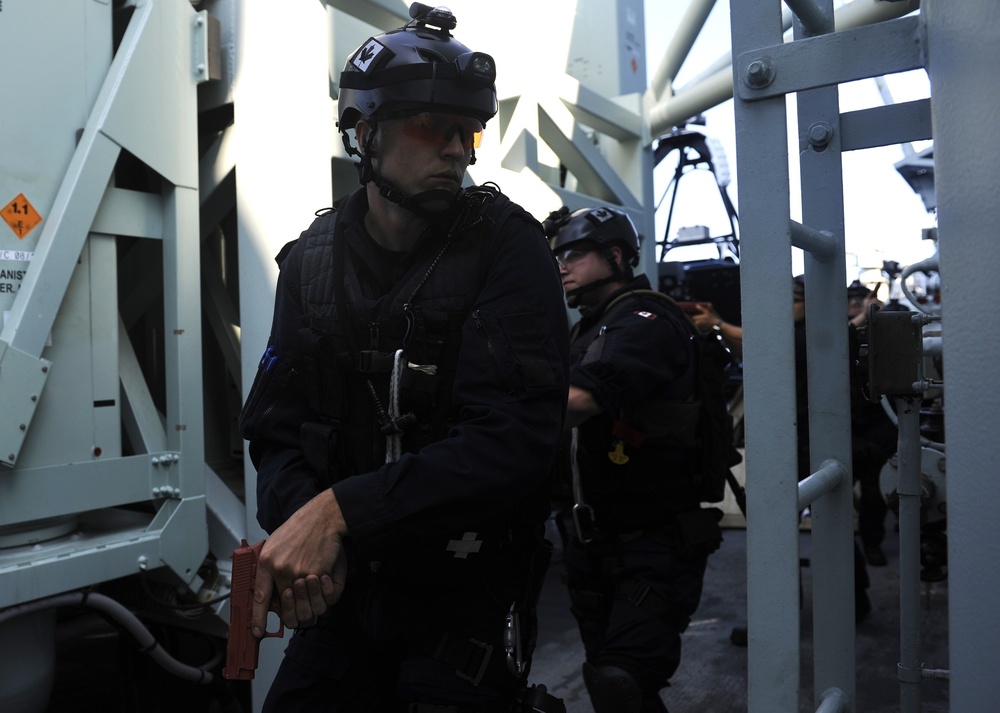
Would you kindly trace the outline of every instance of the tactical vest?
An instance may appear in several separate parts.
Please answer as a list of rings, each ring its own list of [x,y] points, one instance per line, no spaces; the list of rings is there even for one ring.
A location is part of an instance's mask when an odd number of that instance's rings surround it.
[[[380,290],[348,246],[347,230],[361,230],[357,225],[343,226],[334,212],[320,216],[300,239],[303,252],[300,296],[307,323],[300,329],[312,408],[324,418],[321,423],[303,425],[304,450],[313,467],[334,482],[353,474],[372,471],[384,463],[394,438],[400,452],[389,454],[391,461],[445,437],[454,421],[451,398],[463,328],[484,284],[489,256],[504,222],[520,209],[494,187],[482,186],[464,191],[450,227],[418,245],[412,254],[413,263],[385,295]]]
[[[699,501],[695,494],[699,481],[695,460],[696,432],[699,403],[692,399],[694,384],[694,354],[690,345],[678,346],[689,350],[690,362],[685,374],[661,393],[654,393],[642,402],[628,406],[613,414],[599,414],[580,425],[577,461],[587,502],[594,508],[598,525],[613,530],[634,529],[646,519],[661,520],[666,503],[676,501],[686,507]],[[663,302],[639,291],[629,291],[613,301],[599,318],[580,332],[581,323],[577,323],[571,336],[572,356],[577,364],[592,344],[604,338],[604,328],[617,316],[627,311],[645,310],[681,325],[682,331],[691,331]]]

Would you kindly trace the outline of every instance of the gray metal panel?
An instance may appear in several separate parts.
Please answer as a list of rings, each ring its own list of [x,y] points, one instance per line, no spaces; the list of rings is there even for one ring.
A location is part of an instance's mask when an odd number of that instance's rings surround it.
[[[814,687],[818,707],[827,689],[838,689],[846,698],[846,710],[853,710],[855,683],[853,505],[850,381],[846,315],[847,308],[842,163],[839,124],[839,93],[836,85],[800,92],[796,95],[803,222],[830,235],[833,250],[805,254],[810,472],[817,472],[826,460],[843,465],[849,477],[811,505],[813,554],[810,559],[813,583]],[[833,31],[833,0],[823,0],[811,18],[813,32]],[[826,53],[831,47],[810,45],[814,40],[796,40],[791,46],[798,51],[789,56],[793,66],[818,50]],[[814,59],[836,64],[839,58],[829,54]],[[868,33],[854,42],[872,41],[876,33]],[[801,29],[796,22],[795,38],[801,37]]]
[[[118,317],[116,307],[118,297],[116,241],[109,236],[91,235],[85,249],[88,254],[90,289],[89,293],[90,331],[84,338],[85,343],[89,341],[92,391],[87,396],[84,413],[91,413],[93,426],[89,435],[91,456],[97,460],[120,456],[122,451],[118,351]]]
[[[138,453],[154,453],[166,450],[165,422],[163,416],[155,406],[139,362],[128,336],[123,322],[119,329],[119,364],[121,379],[121,389],[123,424],[133,449]]]
[[[111,60],[110,8],[90,2],[62,9],[61,22],[49,22],[50,13],[59,12],[51,3],[21,4],[7,8],[0,26],[0,53],[11,61],[2,63],[22,68],[49,66],[55,57],[87,55],[91,62],[76,62],[51,75],[51,81],[38,81],[25,74],[17,89],[20,109],[6,113],[0,144],[0,205],[18,194],[37,211],[42,223],[25,233],[16,234],[1,223],[0,251],[13,247],[32,258],[24,262],[0,259],[0,308],[4,313],[0,346],[0,402],[10,406],[0,417],[0,462],[28,467],[45,463],[89,459],[96,448],[112,457],[119,451],[119,429],[113,424],[117,407],[117,368],[114,360],[95,353],[94,337],[113,338],[115,299],[108,299],[108,289],[113,290],[114,255],[103,248],[85,248],[86,227],[68,241],[53,240],[53,223],[58,223],[57,192],[74,153],[76,139]],[[60,301],[64,290],[71,297],[59,315],[31,296],[40,282],[37,293]],[[59,431],[64,436],[47,442],[36,432]],[[105,290],[95,304],[92,287]],[[50,384],[56,393],[46,396],[42,386]],[[95,190],[100,191],[106,177],[97,179]],[[32,156],[26,167],[24,156]]]
[[[764,86],[742,81],[738,82],[740,96],[747,100],[790,93],[816,87],[827,86],[875,76],[896,73],[923,67],[918,31],[919,23],[917,17],[906,17],[882,23],[772,46],[752,49],[739,55],[734,67],[735,77],[744,81],[755,62],[762,62],[770,66],[772,77]]]
[[[632,111],[600,94],[586,85],[568,79],[559,93],[567,107],[578,121],[619,141],[633,140],[641,138],[643,129],[642,118],[639,113]]]
[[[247,538],[245,505],[227,486],[217,474],[205,465],[206,502],[209,513],[208,522],[210,549],[219,561],[229,560],[234,550],[240,546],[242,540]]]
[[[198,162],[186,154],[197,150],[197,105],[196,82],[208,79],[196,73],[192,48],[198,30],[197,17],[190,7],[178,7],[173,3],[152,2],[138,5],[115,57],[109,78],[114,82],[106,84],[103,93],[110,101],[101,114],[96,128],[157,172],[174,185],[198,188]],[[169,141],[151,141],[152,136],[169,137]]]
[[[953,711],[993,711],[1000,699],[1000,678],[996,674],[997,649],[1000,644],[1000,622],[995,605],[1000,583],[1000,480],[996,476],[1000,458],[996,406],[1000,401],[1000,383],[990,375],[1000,349],[1000,331],[982,323],[982,312],[1000,304],[1000,286],[995,269],[1000,262],[1000,242],[997,238],[997,157],[1000,153],[1000,133],[990,130],[1000,112],[1000,98],[994,74],[1000,63],[1000,9],[993,0],[968,0],[957,13],[953,4],[939,0],[925,0],[928,66],[931,79],[934,134],[934,174],[937,199],[943,303],[942,308],[947,399],[949,619],[951,680],[950,702]]]
[[[166,392],[167,441],[168,449],[184,452],[185,457],[183,462],[185,494],[203,494],[203,480],[201,466],[204,460],[202,408],[200,243],[198,229],[198,195],[195,189],[167,186],[165,192],[164,237],[163,245],[165,345],[164,352],[167,382],[171,387]]]
[[[165,566],[193,591],[198,591],[202,583],[198,571],[208,552],[208,523],[207,510],[204,496],[192,497],[186,496],[182,499],[174,499],[166,501],[155,517],[151,527],[160,530],[156,542],[158,546],[150,566],[155,568]],[[200,469],[202,464],[195,464]]]
[[[799,660],[799,588],[797,478],[795,412],[794,357],[791,288],[791,250],[785,97],[780,96],[751,103],[735,98],[738,182],[741,234],[741,280],[743,327],[747,505],[749,713],[788,712],[798,710]],[[739,54],[782,42],[780,4],[766,0],[746,0],[731,4],[733,53]]]
[[[601,200],[631,207],[639,205],[631,191],[604,157],[587,139],[582,128],[572,120],[569,111],[559,104],[546,102],[538,106],[538,136],[557,153],[563,164],[580,180],[580,191]]]
[[[0,424],[0,461],[3,465],[12,466],[19,461],[22,446],[32,423],[39,397],[45,384],[52,362],[38,359],[0,341],[0,393],[3,397],[4,417]]]
[[[102,199],[91,228],[93,233],[154,239],[161,239],[163,234],[162,220],[163,202],[161,196],[132,190],[108,187]]]
[[[39,355],[43,349],[73,273],[89,229],[119,153],[118,146],[91,128],[84,132],[38,240],[32,264],[11,307],[11,318],[0,334],[9,343],[30,354]]]
[[[158,533],[148,531],[149,516],[123,510],[84,515],[79,530],[68,538],[38,545],[31,545],[5,550],[0,561],[0,608],[139,572],[141,562],[147,567],[158,559],[156,555]]]
[[[5,475],[0,482],[0,525],[23,523],[46,517],[58,516],[148,501],[160,497],[160,489],[178,487],[178,479],[166,460],[162,466],[152,461],[169,454],[156,453],[152,454],[43,467],[18,469]]]
[[[572,19],[571,37],[565,68],[566,73],[600,93],[610,97],[646,90],[644,17],[641,0],[615,0],[611,3],[604,0],[578,0]]]
[[[844,113],[840,118],[841,147],[843,151],[848,151],[894,144],[903,144],[915,141],[926,140],[932,138],[930,100],[925,99]]]

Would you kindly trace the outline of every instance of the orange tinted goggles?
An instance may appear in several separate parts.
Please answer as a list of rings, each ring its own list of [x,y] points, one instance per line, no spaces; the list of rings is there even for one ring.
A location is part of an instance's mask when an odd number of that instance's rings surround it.
[[[439,146],[445,146],[458,134],[462,146],[467,150],[480,147],[484,125],[477,119],[467,116],[426,112],[409,117],[403,125],[403,133],[413,138]]]

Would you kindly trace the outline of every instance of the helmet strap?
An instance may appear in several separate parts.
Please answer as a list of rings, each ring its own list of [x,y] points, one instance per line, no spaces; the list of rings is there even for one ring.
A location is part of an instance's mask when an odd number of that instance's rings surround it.
[[[376,174],[370,180],[378,187],[380,196],[387,200],[396,204],[420,217],[433,222],[438,220],[452,208],[457,198],[457,194],[442,188],[433,189],[408,196],[392,186]]]
[[[352,145],[349,135],[345,132],[341,132],[341,138],[348,156],[360,156],[362,155],[356,147]]]
[[[372,160],[376,155],[374,147],[374,139],[377,128],[377,123],[371,120],[371,128],[366,137],[363,152],[357,149],[353,150],[353,154],[360,156],[360,162],[356,165],[359,175],[359,182],[363,186],[375,178],[376,173],[372,164]],[[345,145],[350,144],[345,133],[344,138]],[[352,150],[349,146],[349,154]]]
[[[632,277],[627,270],[622,269],[614,259],[610,250],[602,250],[601,254],[609,263],[611,270],[611,274],[607,276],[568,291],[565,294],[568,306],[572,308],[578,307],[580,302],[580,297],[594,290],[615,282],[626,282],[631,281]]]
[[[621,276],[617,274],[613,274],[565,292],[568,306],[572,308],[577,308],[580,304],[580,298],[584,295],[613,282],[621,281]]]
[[[634,278],[631,267],[624,264],[625,254],[623,249],[619,247],[621,251],[623,263],[620,265],[614,258],[613,251],[609,248],[602,251],[602,254],[609,264],[612,272],[611,278],[624,281],[628,281]]]

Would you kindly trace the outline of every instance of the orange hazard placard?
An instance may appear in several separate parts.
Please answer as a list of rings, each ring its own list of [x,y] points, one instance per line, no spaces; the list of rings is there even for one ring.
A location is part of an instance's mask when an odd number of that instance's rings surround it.
[[[29,232],[41,222],[42,218],[22,193],[0,210],[0,216],[17,235],[19,239],[23,239]]]

